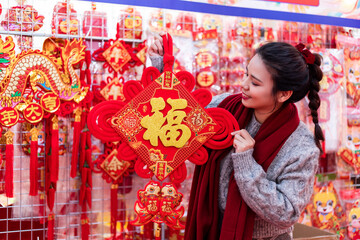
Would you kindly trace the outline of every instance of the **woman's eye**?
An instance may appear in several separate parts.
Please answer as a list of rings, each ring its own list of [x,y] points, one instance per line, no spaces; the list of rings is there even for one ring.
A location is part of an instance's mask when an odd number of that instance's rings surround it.
[[[252,82],[252,85],[257,86],[258,86],[260,85],[254,82]]]

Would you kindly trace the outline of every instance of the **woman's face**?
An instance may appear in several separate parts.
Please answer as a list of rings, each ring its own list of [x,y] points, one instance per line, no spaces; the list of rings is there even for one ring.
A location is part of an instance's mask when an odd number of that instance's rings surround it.
[[[255,116],[263,114],[270,114],[276,110],[280,106],[275,105],[276,99],[272,93],[273,85],[274,84],[270,74],[262,60],[257,53],[251,60],[247,67],[247,73],[241,85],[242,95],[242,102],[245,107],[254,109]]]

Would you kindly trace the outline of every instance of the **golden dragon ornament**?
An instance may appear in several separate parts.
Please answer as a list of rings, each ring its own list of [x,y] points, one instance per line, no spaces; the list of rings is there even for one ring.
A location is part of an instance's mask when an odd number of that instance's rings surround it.
[[[20,103],[25,101],[25,92],[26,88],[30,88],[35,94],[39,91],[50,92],[54,93],[59,99],[66,101],[74,100],[77,102],[81,101],[85,96],[87,91],[87,87],[82,87],[79,77],[72,66],[81,62],[85,57],[85,46],[82,39],[78,40],[75,39],[71,41],[66,40],[65,46],[61,50],[61,61],[47,52],[38,50],[30,50],[24,51],[15,56],[13,37],[7,36],[4,42],[0,36],[0,111],[5,108],[14,108]]]

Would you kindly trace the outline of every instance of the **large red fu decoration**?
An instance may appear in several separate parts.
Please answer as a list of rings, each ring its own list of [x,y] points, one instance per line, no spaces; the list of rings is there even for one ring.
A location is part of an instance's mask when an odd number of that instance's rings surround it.
[[[223,149],[232,146],[232,139],[231,132],[239,129],[238,123],[229,112],[221,108],[215,108],[203,109],[210,103],[212,96],[208,90],[200,89],[193,91],[195,84],[195,78],[187,71],[181,71],[175,74],[171,71],[175,60],[172,54],[172,38],[169,34],[163,36],[164,44],[164,71],[161,75],[155,67],[148,67],[144,71],[141,81],[128,81],[124,85],[125,102],[115,101],[104,102],[94,107],[89,113],[88,126],[93,135],[104,141],[126,141],[130,147],[129,152],[135,152],[139,157],[135,164],[135,170],[138,175],[147,179],[154,175],[161,181],[168,177],[173,182],[181,182],[187,177],[185,162],[186,158],[196,164],[204,164],[208,158],[206,147],[213,149]]]

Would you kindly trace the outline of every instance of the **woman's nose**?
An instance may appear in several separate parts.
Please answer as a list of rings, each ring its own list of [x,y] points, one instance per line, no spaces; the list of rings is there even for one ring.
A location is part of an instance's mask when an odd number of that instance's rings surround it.
[[[248,89],[248,87],[247,78],[244,78],[240,85],[241,87],[242,88],[246,90]]]

